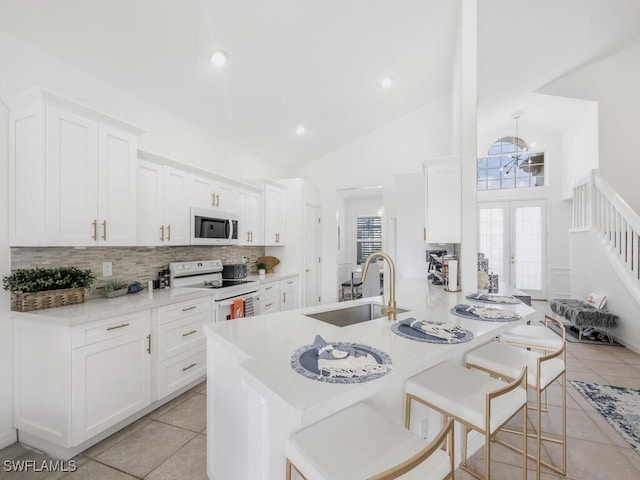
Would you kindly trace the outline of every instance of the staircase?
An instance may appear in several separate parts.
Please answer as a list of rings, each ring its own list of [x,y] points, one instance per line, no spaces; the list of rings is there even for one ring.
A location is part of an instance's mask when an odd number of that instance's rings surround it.
[[[606,293],[608,297],[607,309],[620,317],[619,326],[611,332],[619,342],[640,353],[640,216],[594,171],[573,186],[573,224],[570,230],[571,268],[571,297],[576,298],[584,298],[592,291]]]

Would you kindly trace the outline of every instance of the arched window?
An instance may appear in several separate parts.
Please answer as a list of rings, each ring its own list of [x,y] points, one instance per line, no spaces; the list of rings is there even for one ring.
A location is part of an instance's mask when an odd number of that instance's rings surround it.
[[[477,159],[477,190],[487,190],[521,188],[544,186],[544,153],[540,152],[536,153],[530,151],[528,144],[521,138],[514,136],[501,138],[493,143],[488,150],[488,156]]]

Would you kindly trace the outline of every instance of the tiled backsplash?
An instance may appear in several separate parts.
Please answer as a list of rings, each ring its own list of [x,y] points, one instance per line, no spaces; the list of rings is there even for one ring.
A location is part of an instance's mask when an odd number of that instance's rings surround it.
[[[102,290],[97,289],[111,279],[118,278],[128,282],[137,280],[146,285],[147,281],[157,279],[159,271],[167,268],[170,262],[209,259],[221,259],[224,264],[241,263],[243,255],[248,257],[249,273],[257,273],[255,266],[257,258],[264,255],[265,247],[249,247],[227,246],[214,247],[204,246],[186,246],[182,247],[92,247],[84,248],[62,247],[11,247],[11,262],[12,270],[36,267],[51,267],[72,266],[93,271],[98,279],[88,293],[88,297],[102,296]],[[112,262],[112,277],[102,277],[103,262]]]

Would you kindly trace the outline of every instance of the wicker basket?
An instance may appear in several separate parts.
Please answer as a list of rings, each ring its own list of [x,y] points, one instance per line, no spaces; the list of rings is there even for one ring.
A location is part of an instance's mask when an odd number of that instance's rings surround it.
[[[11,307],[13,311],[26,312],[80,303],[84,303],[85,287],[73,288],[26,293],[20,292],[12,292],[12,298]]]

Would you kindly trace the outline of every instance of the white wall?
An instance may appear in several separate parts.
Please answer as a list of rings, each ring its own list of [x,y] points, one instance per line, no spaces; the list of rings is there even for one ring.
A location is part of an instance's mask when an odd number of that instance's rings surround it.
[[[140,148],[145,149],[183,163],[222,175],[238,179],[283,176],[273,166],[236,148],[221,141],[209,133],[64,63],[12,36],[0,31],[0,63],[2,70],[0,81],[0,98],[38,85],[140,126],[148,130],[140,137]],[[12,361],[11,325],[8,317],[9,307],[9,297],[3,289],[0,293],[0,447],[15,440],[15,432],[12,428],[12,383],[11,379]],[[8,139],[8,112],[4,104],[0,107],[0,275],[8,275],[10,271],[10,251],[8,245],[8,208],[7,185]]]
[[[397,272],[398,280],[410,277],[426,277],[427,273],[426,252],[426,245],[424,239],[424,231],[426,215],[424,172],[421,170],[414,173],[395,176],[396,184],[397,249],[397,251],[402,253],[397,260]]]
[[[450,97],[446,96],[407,115],[309,164],[302,166],[295,171],[295,175],[310,179],[320,187],[323,224],[323,303],[337,301],[337,289],[338,281],[336,267],[338,262],[336,213],[337,207],[337,189],[364,186],[380,185],[384,186],[385,220],[396,218],[391,205],[396,205],[392,194],[395,190],[394,175],[422,171],[422,162],[426,159],[450,154],[450,120],[451,116]],[[424,197],[416,200],[424,203]]]
[[[16,441],[16,433],[13,428],[12,409],[13,396],[12,387],[12,323],[9,317],[10,305],[10,294],[2,289],[0,293],[0,449]],[[7,157],[6,153],[8,148],[7,140],[8,124],[6,115],[0,115],[0,178],[2,182],[0,188],[0,235],[0,275],[7,275],[10,271],[10,259],[8,243],[8,203],[6,181],[8,174]]]
[[[597,169],[599,165],[598,110],[597,102],[585,101],[576,106],[576,112],[572,119],[571,124],[563,134],[563,145],[562,198],[572,199],[574,182],[590,174],[590,170]]]
[[[544,93],[598,101],[599,149],[599,173],[629,204],[636,212],[640,211],[640,188],[638,188],[638,174],[640,170],[635,146],[640,128],[640,68],[640,42],[624,50],[578,70],[552,83],[541,90]]]

